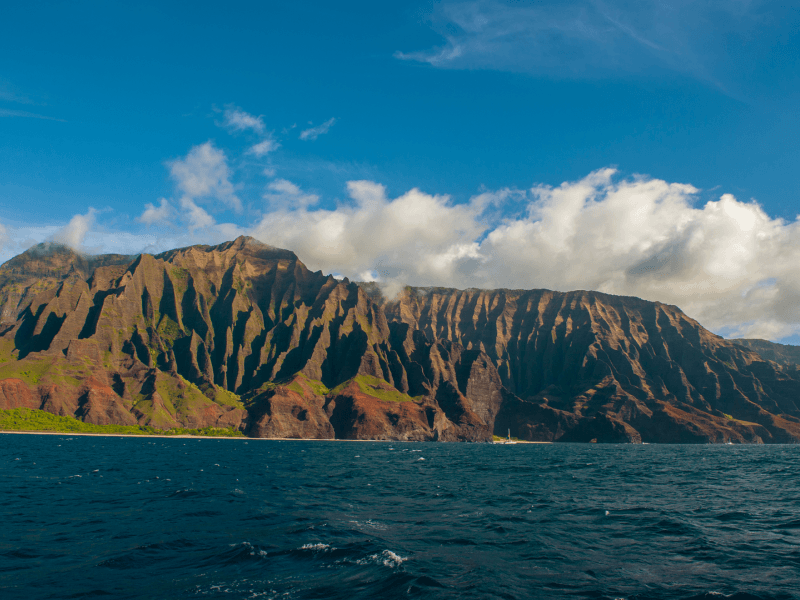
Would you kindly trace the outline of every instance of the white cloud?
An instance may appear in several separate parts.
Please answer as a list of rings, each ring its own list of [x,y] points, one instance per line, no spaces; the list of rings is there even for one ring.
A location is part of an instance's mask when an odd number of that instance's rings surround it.
[[[72,217],[66,226],[56,232],[51,236],[51,240],[68,246],[77,251],[81,252],[86,251],[84,244],[87,234],[93,226],[95,222],[95,216],[97,212],[94,208],[89,208],[88,212],[84,215],[79,214]]]
[[[146,248],[156,251],[198,243],[217,243],[247,233],[273,245],[294,250],[309,267],[359,280],[377,280],[390,295],[405,285],[568,290],[587,289],[675,304],[710,329],[728,335],[778,339],[800,332],[800,222],[772,218],[754,201],[740,201],[728,193],[698,205],[699,192],[693,186],[640,176],[622,180],[613,169],[600,169],[579,180],[552,187],[540,185],[527,190],[486,191],[458,205],[445,195],[433,195],[414,189],[396,197],[388,197],[385,187],[373,181],[351,181],[346,188],[349,198],[332,208],[318,208],[319,198],[286,179],[273,180],[267,187],[268,211],[250,227],[217,221],[187,193],[172,205],[163,198],[158,206],[148,204],[138,221],[152,225],[170,219],[169,209],[186,227],[171,229],[166,237],[143,230],[141,234],[105,230],[95,224],[96,210],[74,216],[66,226],[0,225],[0,256],[49,238],[82,250],[134,253]],[[186,179],[185,192],[207,189]]]
[[[169,223],[174,211],[174,210],[170,204],[165,198],[160,198],[160,206],[158,207],[151,203],[146,203],[144,211],[137,220],[142,223],[149,226],[156,225],[165,225]]]
[[[335,123],[336,122],[336,118],[332,118],[319,126],[310,128],[303,131],[299,134],[299,139],[304,140],[316,140],[321,135],[326,134]]]
[[[237,211],[241,210],[241,202],[235,193],[234,187],[230,180],[230,174],[226,157],[223,151],[214,147],[210,141],[200,145],[193,147],[185,158],[176,160],[169,163],[172,178],[176,181],[177,186],[186,196],[194,201],[201,201],[218,200]]]
[[[40,242],[53,241],[69,245],[81,252],[88,254],[111,253],[134,255],[144,252],[153,254],[176,248],[197,244],[215,244],[234,239],[247,231],[231,223],[215,223],[213,218],[189,201],[183,207],[187,212],[181,216],[186,228],[149,228],[136,231],[128,231],[108,227],[99,219],[102,212],[91,209],[84,215],[76,215],[65,225],[35,225],[19,222],[9,222],[0,226],[5,233],[5,237],[0,236],[0,264]]]
[[[454,285],[462,283],[461,270],[468,261],[461,259],[456,265],[451,257],[464,252],[461,248],[464,244],[471,245],[484,228],[477,220],[483,208],[476,203],[453,205],[447,196],[433,196],[414,189],[395,199],[387,199],[384,186],[368,181],[355,181],[348,184],[348,191],[353,203],[333,210],[311,210],[302,206],[294,210],[283,208],[268,213],[253,230],[253,235],[271,244],[294,250],[315,269],[322,269],[327,272],[338,272],[353,278],[375,271],[382,282],[406,278],[406,282]],[[288,191],[293,191],[287,182],[278,184]],[[463,255],[475,259],[475,252],[469,251]]]
[[[254,154],[258,157],[261,157],[269,153],[274,151],[281,146],[279,145],[281,144],[270,138],[262,141],[254,145],[249,148],[248,153]]]
[[[433,196],[414,189],[394,199],[387,199],[384,186],[364,180],[347,184],[352,202],[331,210],[283,207],[267,214],[252,231],[255,236],[271,244],[295,250],[310,268],[339,273],[355,279],[377,279],[394,291],[404,284],[464,287],[569,290],[582,289],[634,296],[677,305],[708,328],[735,336],[749,335],[778,339],[800,331],[800,221],[789,222],[770,218],[756,202],[741,202],[729,194],[695,208],[698,190],[691,186],[642,177],[619,181],[613,169],[604,169],[554,188],[539,185],[528,191],[506,190],[481,194],[465,204],[453,204],[447,196]],[[502,218],[516,206],[523,209],[519,216]],[[289,184],[274,184],[292,192]]]
[[[267,187],[268,193],[264,195],[264,199],[268,202],[272,209],[282,208],[289,209],[300,207],[304,208],[315,205],[319,200],[319,196],[305,193],[296,184],[284,179],[278,179],[269,183]]]
[[[223,112],[224,120],[224,126],[233,131],[242,131],[250,129],[260,134],[264,134],[265,127],[262,116],[256,117],[236,107],[229,107]]]
[[[798,330],[800,322],[800,285],[800,225],[768,217],[756,202],[739,202],[729,193],[696,209],[692,204],[697,190],[690,186],[643,178],[614,183],[612,170],[599,171],[578,182],[568,183],[554,189],[542,187],[532,189],[528,217],[504,223],[490,232],[479,248],[486,258],[485,286],[540,287],[562,290],[591,289],[676,304],[708,327],[741,335],[783,336]]]
[[[180,201],[181,208],[186,212],[182,215],[191,230],[211,228],[215,223],[215,219],[203,209],[195,204],[189,197],[183,197]]]

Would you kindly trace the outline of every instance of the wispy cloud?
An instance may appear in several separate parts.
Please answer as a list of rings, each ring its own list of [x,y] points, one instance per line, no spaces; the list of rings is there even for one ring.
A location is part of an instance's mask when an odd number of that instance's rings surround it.
[[[252,130],[259,134],[263,134],[265,130],[265,125],[261,116],[256,117],[236,107],[232,106],[225,109],[223,115],[224,121],[223,123],[225,127],[233,131],[239,131]]]
[[[274,151],[280,147],[280,144],[276,141],[274,139],[268,138],[252,146],[248,149],[248,153],[253,154],[258,157],[266,156],[269,153]]]
[[[19,93],[13,92],[7,89],[0,87],[0,101],[12,102],[22,104],[35,104],[33,100],[29,97]]]
[[[9,81],[0,79],[0,101],[19,104],[43,106],[45,103],[40,100],[33,97],[29,94],[21,90],[20,88]]]
[[[337,119],[331,118],[319,126],[310,128],[303,131],[299,134],[299,139],[304,140],[316,140],[321,135],[326,134],[335,123]]]
[[[234,132],[251,131],[256,133],[262,140],[251,145],[246,153],[260,158],[278,149],[280,145],[274,138],[272,132],[268,132],[262,116],[255,116],[235,106],[231,105],[225,109],[223,114],[224,120],[220,125],[230,132]]]
[[[644,72],[653,67],[667,68],[719,85],[716,65],[730,60],[728,49],[731,36],[746,35],[751,38],[763,21],[763,2],[756,0],[677,0],[669,3],[653,0],[632,3],[619,0],[580,0],[573,2],[520,3],[491,0],[450,1],[438,5],[431,15],[430,25],[444,37],[444,43],[438,47],[421,50],[395,52],[395,58],[427,63],[438,68],[467,69],[493,69],[568,78],[583,77],[593,78]]]
[[[63,119],[53,117],[25,111],[0,108],[0,117],[15,117],[32,118],[48,120],[62,122],[66,121]]]
[[[280,208],[292,209],[295,208],[306,208],[315,205],[319,200],[319,195],[305,193],[299,186],[285,179],[277,179],[267,184],[268,193],[263,196],[273,210]]]

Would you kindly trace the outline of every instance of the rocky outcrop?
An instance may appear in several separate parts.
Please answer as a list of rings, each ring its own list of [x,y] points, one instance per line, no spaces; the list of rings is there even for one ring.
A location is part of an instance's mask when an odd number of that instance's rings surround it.
[[[308,439],[334,439],[335,431],[325,410],[325,398],[317,393],[306,383],[302,377],[297,377],[289,386],[281,385],[272,387],[266,391],[256,392],[248,404],[249,411],[247,433],[254,437]]]
[[[543,290],[468,290],[407,288],[396,299],[386,300],[375,285],[354,283],[307,270],[295,254],[244,238],[216,246],[193,246],[156,255],[84,257],[56,244],[38,246],[0,266],[0,408],[34,407],[94,423],[146,424],[155,427],[232,427],[258,437],[486,441],[494,434],[538,441],[775,443],[800,441],[800,376],[795,365],[773,363],[741,341],[734,343],[713,335],[674,306],[586,291],[562,293]]]

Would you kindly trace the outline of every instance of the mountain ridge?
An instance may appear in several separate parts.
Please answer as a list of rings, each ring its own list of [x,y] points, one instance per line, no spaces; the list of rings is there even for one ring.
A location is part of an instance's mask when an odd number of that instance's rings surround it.
[[[386,299],[375,284],[349,282],[308,270],[295,253],[242,237],[222,244],[183,247],[153,255],[84,257],[61,245],[39,245],[0,266],[0,409],[26,407],[96,423],[137,424],[158,427],[230,427],[258,437],[488,441],[494,432],[537,441],[660,442],[800,442],[800,379],[796,369],[767,360],[744,345],[714,335],[672,305],[591,291],[509,290],[465,290],[406,287],[395,299]]]

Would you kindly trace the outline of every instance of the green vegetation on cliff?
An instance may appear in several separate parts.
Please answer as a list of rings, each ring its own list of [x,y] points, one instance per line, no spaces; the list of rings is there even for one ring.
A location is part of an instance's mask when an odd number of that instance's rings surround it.
[[[189,435],[223,437],[245,437],[241,431],[233,429],[208,427],[200,429],[193,429],[175,428],[163,430],[148,426],[98,425],[83,422],[71,417],[57,416],[45,411],[23,408],[0,410],[0,431],[31,431],[77,433],[140,435]]]
[[[335,394],[341,393],[352,381],[355,381],[361,392],[384,401],[393,402],[414,402],[415,398],[401,392],[386,382],[373,376],[367,375],[357,375],[357,376],[335,387],[330,393]]]
[[[49,371],[53,364],[54,360],[51,356],[20,361],[14,360],[5,363],[0,366],[0,379],[17,378],[29,385],[38,385],[43,376]]]

